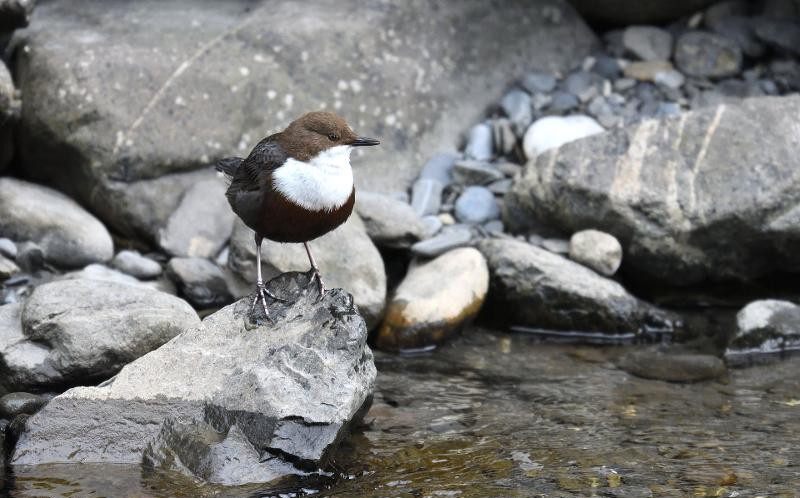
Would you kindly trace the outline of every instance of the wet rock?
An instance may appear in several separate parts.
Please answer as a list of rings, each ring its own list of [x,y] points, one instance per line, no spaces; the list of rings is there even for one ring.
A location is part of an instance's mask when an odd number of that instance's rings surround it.
[[[55,463],[123,463],[165,467],[230,485],[267,480],[290,473],[302,473],[305,466],[322,467],[328,456],[368,405],[376,374],[371,352],[366,345],[367,329],[350,296],[340,289],[330,290],[320,302],[314,289],[305,289],[306,275],[291,272],[269,283],[268,287],[274,294],[289,297],[289,303],[274,302],[271,306],[275,324],[253,325],[246,316],[251,304],[246,299],[218,311],[157,350],[125,366],[114,379],[97,387],[76,387],[53,399],[46,407],[28,420],[10,459],[12,465]],[[215,458],[223,453],[243,459],[238,462]],[[214,468],[203,468],[203,462],[213,462]]]
[[[800,109],[800,98],[795,96],[746,99],[736,106],[727,105],[680,114],[680,119],[648,120],[621,130],[579,140],[539,156],[536,161],[529,162],[505,199],[506,223],[513,231],[538,230],[542,227],[575,231],[591,227],[616,235],[623,246],[627,266],[641,279],[683,286],[708,280],[749,280],[774,271],[788,272],[800,269],[800,254],[794,249],[800,241],[800,171],[796,166],[800,145],[791,131]],[[752,168],[756,164],[769,164],[770,168]]]
[[[635,351],[624,356],[618,361],[618,367],[633,375],[648,379],[661,380],[673,382],[693,382],[718,379],[727,373],[725,365],[721,359],[713,355],[672,351],[663,351],[654,349]]]
[[[34,178],[51,183],[87,205],[118,231],[155,240],[191,179],[182,179],[189,171],[206,170],[217,157],[246,154],[255,143],[306,110],[319,108],[321,101],[334,108],[333,89],[341,93],[341,101],[357,101],[367,108],[359,132],[369,136],[382,135],[384,145],[361,157],[354,154],[355,177],[360,186],[379,191],[405,189],[416,175],[421,161],[446,144],[455,144],[464,124],[476,122],[509,81],[522,75],[521,68],[533,66],[562,69],[591,48],[595,37],[564,1],[546,5],[561,12],[561,22],[553,25],[542,12],[543,2],[491,5],[475,0],[442,6],[438,16],[430,16],[430,7],[401,2],[388,9],[378,1],[321,6],[301,13],[295,2],[256,6],[246,1],[198,4],[183,0],[167,4],[159,1],[95,3],[89,0],[70,0],[41,5],[31,26],[21,34],[18,55],[18,81],[26,102],[21,125],[21,160]],[[409,90],[387,96],[382,85],[371,84],[372,79],[394,83]],[[392,64],[375,63],[391,51],[398,59]],[[159,204],[158,212],[142,208],[146,202]],[[403,50],[397,52],[398,33],[404,33]],[[439,63],[445,61],[471,61],[469,65]],[[264,25],[272,26],[270,35],[264,36]],[[356,9],[364,16],[353,16],[349,10]],[[150,187],[158,182],[159,196]],[[305,50],[311,46],[329,49]]]
[[[411,247],[411,251],[414,255],[427,258],[432,258],[440,255],[450,250],[468,245],[472,239],[472,233],[468,226],[460,225],[449,225],[442,228],[437,235],[431,238],[418,242]]]
[[[399,285],[387,308],[387,313],[376,337],[377,348],[393,351],[419,349],[439,344],[452,335],[477,315],[485,299],[489,283],[488,269],[484,257],[475,248],[462,248],[450,251],[428,262],[414,266]]]
[[[9,164],[13,156],[14,150],[14,138],[15,130],[19,116],[21,104],[17,96],[11,76],[5,64],[0,64],[0,171],[3,171]],[[2,25],[2,10],[0,10],[0,25]],[[0,38],[2,38],[2,27],[0,27]],[[2,4],[0,4],[0,9],[2,9]]]
[[[359,309],[370,329],[378,325],[384,311],[386,295],[386,274],[382,258],[378,250],[367,234],[364,224],[357,215],[352,215],[347,222],[335,230],[308,243],[311,249],[328,288],[342,287],[352,294]],[[262,246],[262,263],[265,280],[281,273],[294,270],[307,271],[311,268],[303,244],[281,244],[265,240]],[[232,270],[248,282],[254,283],[256,278],[255,260],[255,248],[252,231],[238,220],[231,240],[229,265]]]
[[[588,267],[603,275],[610,276],[616,273],[622,262],[622,248],[618,240],[613,236],[604,232],[589,229],[574,233],[569,242],[569,255],[571,259]]]
[[[601,276],[586,268],[563,257],[521,241],[504,239],[487,239],[479,242],[478,247],[487,259],[491,275],[491,289],[489,297],[494,316],[510,324],[557,330],[613,333],[642,332],[650,328],[672,328],[672,316],[635,298],[616,282]]]
[[[411,205],[415,212],[420,216],[433,215],[438,213],[441,205],[442,190],[444,184],[435,179],[429,178],[420,178],[414,182],[412,189],[411,200]]]
[[[467,157],[476,160],[488,160],[492,158],[493,154],[493,148],[492,131],[489,125],[481,122],[480,124],[473,126],[469,133],[467,143],[464,152]]]
[[[488,185],[488,189],[493,193],[497,195],[505,195],[509,191],[512,184],[512,180],[508,178],[503,178],[505,179],[498,180]]]
[[[20,272],[20,268],[12,261],[4,256],[0,255],[0,281],[5,280]]]
[[[668,72],[673,70],[672,64],[668,61],[639,61],[631,63],[625,67],[624,72],[625,76],[640,81],[653,82],[658,74]]]
[[[451,173],[456,160],[460,157],[453,153],[445,152],[434,154],[425,164],[420,173],[419,178],[426,178],[436,180],[442,185],[446,185],[452,182],[452,178]],[[358,194],[361,195],[361,190]]]
[[[661,86],[674,90],[679,88],[684,85],[685,79],[683,74],[675,70],[668,70],[664,71],[660,71],[656,72],[652,81]]]
[[[408,248],[414,243],[424,238],[425,234],[425,228],[420,218],[411,206],[407,203],[396,200],[386,195],[368,192],[357,192],[355,210],[363,221],[370,239],[378,246],[393,248]]]
[[[591,117],[583,115],[574,115],[565,117],[550,116],[538,119],[526,131],[523,142],[523,148],[527,157],[532,159],[546,151],[557,148],[566,143],[596,134],[604,132],[604,128]]]
[[[555,238],[548,238],[546,239],[542,239],[537,245],[539,245],[546,250],[552,253],[557,254],[565,255],[569,253],[570,246],[570,242],[568,240]]]
[[[500,217],[500,210],[493,194],[488,188],[480,186],[471,186],[466,188],[458,198],[455,205],[455,215],[457,220],[463,223],[472,224],[478,224]]]
[[[160,230],[158,245],[170,255],[187,257],[210,258],[216,256],[228,240],[232,231],[235,215],[229,206],[225,196],[226,184],[217,178],[196,183],[187,189],[174,212],[170,215],[164,228]]]
[[[564,87],[566,91],[575,96],[582,102],[587,102],[598,93],[598,87],[600,83],[599,78],[594,74],[587,71],[578,71],[569,75],[564,82]]]
[[[201,258],[172,258],[167,264],[167,273],[176,284],[182,296],[194,306],[203,309],[223,306],[233,301],[233,297],[228,289],[225,277],[221,269],[211,261]]]
[[[13,392],[0,397],[0,418],[11,419],[21,414],[32,415],[41,409],[49,400],[42,396],[25,392]]]
[[[723,6],[734,3],[742,4],[744,2],[722,2],[709,8],[706,14],[705,19],[706,26],[712,31],[737,43],[745,55],[755,58],[762,57],[765,51],[765,45],[761,43],[756,35],[754,19],[746,16],[746,12],[742,13],[712,14],[711,12],[718,6]]]
[[[200,322],[196,314],[186,302],[168,294],[132,285],[109,282],[76,279],[52,282],[36,287],[20,313],[22,337],[14,324],[18,311],[11,307],[2,321],[10,324],[4,346],[0,347],[0,372],[8,388],[16,390],[66,386],[105,379],[115,374],[122,366],[160,346],[182,331]]]
[[[623,36],[623,44],[626,50],[638,59],[647,61],[656,60],[668,60],[672,52],[673,39],[671,34],[666,30],[652,26],[630,26],[625,29]]]
[[[99,221],[73,201],[62,194],[46,187],[11,178],[0,178],[0,233],[15,240],[28,240],[36,242],[42,248],[45,260],[54,265],[66,268],[79,267],[90,263],[109,261],[113,255],[113,244],[109,233]]]
[[[138,279],[150,279],[158,277],[162,272],[161,266],[158,262],[140,254],[138,251],[128,250],[122,250],[116,254],[111,263],[114,268],[134,277]]]
[[[453,179],[458,183],[464,185],[485,185],[504,178],[504,174],[487,162],[471,160],[461,160],[456,162],[453,171]]]
[[[13,259],[17,257],[17,248],[14,242],[7,238],[0,238],[0,255]]]
[[[531,95],[521,90],[515,89],[504,95],[500,102],[500,106],[505,114],[511,121],[514,127],[520,134],[525,131],[533,120]]]
[[[539,92],[548,93],[554,91],[556,84],[556,79],[554,75],[550,73],[540,72],[529,72],[521,79],[520,84],[527,91],[532,94]]]
[[[737,313],[737,329],[726,350],[725,355],[726,360],[729,364],[738,365],[761,361],[781,353],[800,350],[800,306],[788,301],[778,300],[761,300],[750,303]]]
[[[592,67],[593,72],[608,80],[615,80],[620,76],[621,68],[619,63],[616,58],[605,55],[599,55]]]
[[[681,71],[691,76],[700,77],[719,78],[733,75],[741,71],[742,59],[741,49],[735,42],[715,34],[699,31],[690,31],[680,36],[676,42],[675,53],[675,63]]]

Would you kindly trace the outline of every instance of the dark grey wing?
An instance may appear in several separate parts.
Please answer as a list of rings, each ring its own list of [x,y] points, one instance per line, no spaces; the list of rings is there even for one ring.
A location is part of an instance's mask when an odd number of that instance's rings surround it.
[[[231,183],[226,193],[229,202],[232,208],[247,225],[255,229],[261,215],[262,199],[269,187],[271,172],[282,165],[288,157],[276,140],[277,135],[272,135],[259,142],[250,153],[248,157],[241,162],[232,176]]]

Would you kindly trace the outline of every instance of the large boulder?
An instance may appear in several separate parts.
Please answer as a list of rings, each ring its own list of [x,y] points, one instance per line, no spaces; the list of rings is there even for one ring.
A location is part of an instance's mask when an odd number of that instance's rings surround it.
[[[800,111],[800,96],[747,99],[739,105],[723,105],[687,113],[675,118],[645,121],[627,128],[579,140],[540,155],[517,176],[506,200],[506,222],[514,231],[537,230],[543,227],[569,233],[588,228],[604,230],[621,240],[626,258],[622,268],[640,279],[685,286],[707,280],[747,280],[777,271],[800,271],[800,162],[800,140],[796,122]]]
[[[28,174],[69,192],[104,216],[106,221],[120,231],[137,232],[153,240],[188,183],[182,175],[204,167],[223,155],[244,155],[263,137],[280,129],[304,112],[325,107],[346,116],[358,132],[381,138],[382,147],[354,155],[358,184],[380,192],[405,188],[426,158],[447,143],[455,144],[466,123],[475,122],[500,95],[509,81],[530,66],[562,71],[590,50],[596,39],[566,2],[547,0],[491,4],[481,1],[322,1],[309,8],[305,1],[285,0],[255,4],[249,0],[198,3],[187,0],[95,3],[90,0],[70,0],[44,4],[34,12],[30,26],[21,35],[15,76],[25,97],[22,115],[20,156]],[[142,203],[156,204],[156,209],[141,209]]]
[[[366,343],[368,331],[349,294],[339,289],[332,290],[319,302],[314,289],[305,289],[306,275],[291,272],[267,284],[274,294],[289,297],[292,303],[270,303],[274,323],[254,324],[247,317],[251,302],[246,298],[207,317],[201,324],[185,332],[157,350],[127,365],[115,378],[97,387],[76,387],[53,399],[44,409],[29,419],[12,455],[12,465],[55,463],[145,463],[151,466],[182,471],[208,481],[229,484],[266,481],[307,468],[318,469],[347,430],[352,420],[359,417],[369,402],[376,376],[372,354]]]
[[[46,187],[11,178],[0,178],[0,235],[19,241],[35,241],[42,249],[45,260],[54,265],[67,268],[81,267],[90,263],[108,261],[113,257],[113,244],[110,234],[103,224],[75,202],[61,193]]]
[[[768,361],[785,354],[796,354],[800,349],[800,306],[792,302],[781,300],[766,299],[752,302],[747,305],[738,312],[736,318],[737,327],[725,351],[725,359],[730,364],[736,366],[759,362]]]
[[[599,332],[611,334],[646,334],[652,332],[672,332],[676,324],[675,317],[640,300],[627,292],[621,285],[561,256],[524,242],[508,239],[485,239],[477,245],[487,259],[491,276],[490,281],[489,304],[494,318],[512,325],[551,330],[575,332]]]
[[[16,304],[0,307],[0,378],[7,388],[17,390],[33,389],[37,390],[73,385],[106,379],[116,373],[126,364],[159,347],[181,332],[198,324],[199,319],[193,309],[184,301],[171,295],[141,286],[114,282],[82,279],[68,279],[37,286],[28,300],[18,309]]]
[[[384,312],[387,288],[386,273],[383,260],[378,250],[369,237],[363,222],[355,213],[340,227],[309,244],[327,287],[341,287],[351,293],[370,330],[377,326]],[[302,244],[283,244],[264,240],[262,246],[262,269],[265,280],[287,271],[307,271],[311,268],[308,257]],[[231,242],[228,264],[231,269],[245,280],[255,284],[256,274],[256,252],[253,231],[237,220]]]

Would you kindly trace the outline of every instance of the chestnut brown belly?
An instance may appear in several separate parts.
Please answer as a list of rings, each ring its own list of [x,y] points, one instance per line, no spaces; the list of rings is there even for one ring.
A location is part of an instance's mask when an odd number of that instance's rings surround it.
[[[292,242],[296,243],[305,242],[321,236],[331,231],[345,222],[352,212],[355,199],[355,189],[351,194],[348,200],[339,208],[329,211],[314,211],[308,210],[290,201],[277,191],[271,190],[264,200],[262,215],[257,227],[253,227],[257,233],[266,238],[278,242]]]

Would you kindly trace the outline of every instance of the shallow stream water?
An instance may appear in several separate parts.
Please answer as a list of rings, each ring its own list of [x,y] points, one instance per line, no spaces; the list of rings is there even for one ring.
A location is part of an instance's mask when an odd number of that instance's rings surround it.
[[[637,378],[615,368],[613,359],[632,347],[591,347],[542,344],[527,336],[492,332],[476,328],[433,353],[410,357],[376,354],[379,374],[374,403],[361,428],[336,452],[329,475],[268,487],[223,488],[203,485],[180,476],[142,473],[138,468],[127,466],[52,466],[18,470],[8,477],[0,492],[15,497],[296,497],[307,496],[354,497],[612,497],[800,497],[800,358],[731,371],[727,380],[689,384],[675,384]]]

